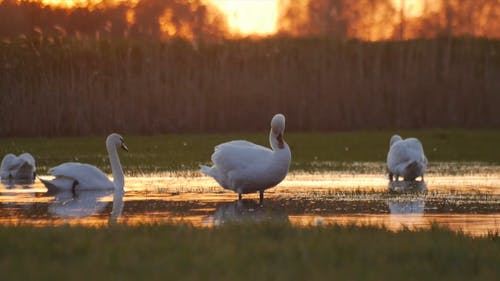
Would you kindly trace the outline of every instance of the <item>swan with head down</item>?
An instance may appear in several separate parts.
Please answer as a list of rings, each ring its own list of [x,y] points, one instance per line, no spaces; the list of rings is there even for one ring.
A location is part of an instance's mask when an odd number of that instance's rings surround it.
[[[55,177],[51,180],[45,180],[41,179],[42,183],[50,190],[60,191],[61,190],[92,190],[115,189],[123,189],[124,185],[124,176],[121,164],[117,152],[117,148],[120,147],[126,151],[129,151],[123,139],[120,135],[113,133],[108,136],[106,140],[106,146],[111,166],[113,178],[112,182],[107,175],[95,166],[88,164],[73,162],[68,162],[52,168],[49,170],[49,174]]]
[[[390,148],[387,157],[387,165],[390,182],[394,179],[398,181],[400,176],[404,178],[404,180],[413,180],[420,176],[423,182],[425,172],[427,165],[427,160],[421,142],[415,138],[408,138],[403,140],[399,135],[392,135],[390,142]]]
[[[3,180],[26,180],[33,181],[36,175],[35,158],[29,153],[24,153],[18,156],[10,153],[5,155],[1,163],[0,168],[0,178]]]
[[[291,154],[289,146],[284,140],[285,120],[285,116],[281,114],[276,114],[271,121],[271,127],[269,138],[271,149],[246,141],[241,140],[226,142],[215,147],[214,152],[211,157],[213,164],[211,167],[201,165],[201,172],[214,178],[223,188],[231,190],[237,193],[240,200],[242,194],[256,192],[260,192],[260,200],[262,203],[264,190],[274,187],[282,181],[288,173],[291,160]]]

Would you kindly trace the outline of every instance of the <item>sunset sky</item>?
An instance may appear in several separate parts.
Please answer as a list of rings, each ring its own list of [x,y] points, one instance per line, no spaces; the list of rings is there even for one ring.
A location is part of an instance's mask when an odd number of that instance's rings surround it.
[[[213,4],[221,10],[226,16],[231,32],[235,35],[268,35],[277,32],[277,24],[279,12],[279,0],[203,0]],[[394,7],[399,11],[404,3],[405,16],[409,17],[419,17],[423,12],[425,0],[392,0]],[[102,1],[84,0],[41,0],[46,4],[68,7],[89,5],[87,3],[98,3]],[[138,2],[134,0],[114,0],[117,2]]]

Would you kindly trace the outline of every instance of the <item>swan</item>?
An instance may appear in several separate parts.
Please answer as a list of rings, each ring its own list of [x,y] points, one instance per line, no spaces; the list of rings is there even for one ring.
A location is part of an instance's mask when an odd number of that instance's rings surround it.
[[[51,189],[56,191],[61,190],[91,190],[114,189],[123,189],[124,185],[124,176],[121,164],[117,152],[117,148],[120,147],[126,151],[129,151],[123,139],[119,134],[113,133],[108,136],[106,140],[106,145],[112,170],[113,177],[113,181],[110,180],[106,174],[93,165],[73,162],[68,162],[52,168],[48,171],[55,178],[51,180],[46,180],[40,179],[50,192]]]
[[[427,159],[424,153],[421,142],[415,138],[408,138],[403,140],[399,135],[393,135],[390,140],[390,148],[387,157],[387,166],[389,174],[389,180],[393,181],[394,177],[397,182],[401,175],[406,181],[410,180],[414,180],[418,177],[421,177],[422,181],[424,180],[424,175],[427,165]]]
[[[264,190],[275,186],[285,178],[289,170],[291,159],[291,153],[288,145],[283,138],[285,127],[285,116],[282,114],[276,114],[271,121],[271,127],[269,138],[271,149],[246,141],[239,140],[223,143],[215,147],[214,152],[211,157],[214,166],[209,167],[204,165],[200,165],[200,169],[203,174],[213,177],[223,188],[231,190],[237,193],[240,201],[243,194],[259,191],[260,197],[260,203],[262,203]]]
[[[113,198],[113,202],[112,209],[108,222],[109,226],[117,223],[122,214],[124,206],[124,190],[122,189],[114,189]]]
[[[16,157],[14,154],[8,153],[3,159],[1,163],[0,170],[0,175],[1,179],[8,180],[34,180],[36,173],[35,160],[33,156],[29,153],[24,153]]]

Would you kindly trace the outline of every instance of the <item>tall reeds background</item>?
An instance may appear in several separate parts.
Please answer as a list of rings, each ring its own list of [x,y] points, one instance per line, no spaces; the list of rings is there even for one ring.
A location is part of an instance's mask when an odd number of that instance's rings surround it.
[[[444,38],[370,43],[353,40],[340,40],[321,38],[279,38],[260,40],[229,40],[208,44],[179,40],[170,41],[79,37],[45,37],[41,36],[6,40],[0,42],[0,136],[76,135],[105,134],[113,131],[138,134],[235,131],[267,129],[273,113],[282,112],[287,115],[287,128],[295,131],[458,127],[467,128],[500,127],[500,39]]]

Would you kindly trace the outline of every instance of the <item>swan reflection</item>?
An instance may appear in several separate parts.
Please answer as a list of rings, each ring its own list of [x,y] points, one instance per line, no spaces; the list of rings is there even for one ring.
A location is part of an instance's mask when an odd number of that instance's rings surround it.
[[[398,198],[396,199],[389,199],[387,203],[390,211],[391,215],[412,214],[424,214],[425,202],[424,198],[420,198],[404,199]]]
[[[425,227],[428,223],[424,217],[425,202],[425,198],[423,195],[411,196],[405,196],[398,196],[387,200],[388,205],[390,213],[390,223],[392,227],[399,228],[402,226],[412,229],[421,227]]]
[[[422,192],[422,193],[427,191],[427,185],[425,181],[390,181],[388,185],[388,191],[391,192],[401,193],[412,192]]]
[[[251,223],[258,222],[289,222],[287,213],[285,211],[281,206],[273,206],[271,202],[268,201],[266,205],[262,206],[258,202],[251,200],[236,200],[235,202],[223,203],[218,206],[213,216],[213,221],[214,225],[221,225],[228,222],[237,223],[243,223],[247,222]]]
[[[421,193],[425,193],[427,190],[427,184],[423,181],[394,181],[389,183],[389,192],[402,193],[416,193],[413,195],[402,195],[397,197],[391,198],[387,201],[389,208],[391,214],[423,214],[425,205],[424,197]]]
[[[11,189],[21,186],[19,187],[26,188],[30,188],[30,185],[34,184],[34,180],[32,179],[22,179],[6,178],[2,178],[0,181],[7,189]]]
[[[48,196],[54,195],[54,200],[49,205],[48,209],[49,213],[55,216],[67,218],[77,218],[90,216],[99,213],[108,206],[109,202],[104,202],[100,199],[113,193],[113,190],[101,190],[97,191],[91,190],[83,190],[79,191],[63,191],[52,193],[47,193]]]

